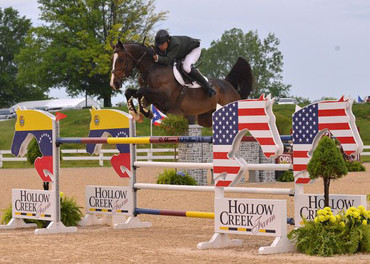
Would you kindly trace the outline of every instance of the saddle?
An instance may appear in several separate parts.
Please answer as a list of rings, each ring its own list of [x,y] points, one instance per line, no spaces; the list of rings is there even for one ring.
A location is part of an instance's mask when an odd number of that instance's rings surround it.
[[[180,60],[178,60],[174,62],[173,69],[173,73],[176,80],[180,85],[190,88],[201,88],[201,85],[199,84],[195,81],[183,70],[182,63],[184,63]],[[205,78],[208,82],[208,80],[206,77]]]

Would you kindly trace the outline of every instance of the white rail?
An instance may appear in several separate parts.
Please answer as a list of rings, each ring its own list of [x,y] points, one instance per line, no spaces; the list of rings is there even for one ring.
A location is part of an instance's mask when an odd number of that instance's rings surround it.
[[[185,191],[208,192],[214,192],[216,187],[212,186],[200,186],[178,185],[155,184],[143,183],[135,183],[134,186],[137,189],[161,190]],[[294,195],[294,189],[272,188],[256,188],[234,187],[225,187],[224,190],[226,192],[240,193],[261,194],[289,195]]]
[[[198,169],[212,169],[214,164],[210,163],[199,163],[177,162],[143,162],[137,161],[133,164],[138,167],[152,167],[163,168],[161,167],[168,168],[177,168]],[[275,164],[266,163],[262,164],[248,164],[248,169],[251,170],[288,170],[293,168],[293,164]]]

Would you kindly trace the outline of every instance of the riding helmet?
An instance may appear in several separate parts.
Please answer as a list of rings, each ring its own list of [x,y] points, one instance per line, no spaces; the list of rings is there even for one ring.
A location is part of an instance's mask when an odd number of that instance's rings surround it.
[[[155,45],[158,46],[162,45],[164,43],[169,40],[170,37],[168,32],[166,30],[162,29],[160,30],[156,33],[155,40]]]

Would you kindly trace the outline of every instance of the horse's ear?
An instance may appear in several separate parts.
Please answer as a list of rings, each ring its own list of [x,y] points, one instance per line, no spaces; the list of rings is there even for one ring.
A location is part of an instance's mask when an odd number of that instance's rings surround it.
[[[120,48],[120,49],[124,49],[124,47],[121,41],[119,39],[116,46]]]

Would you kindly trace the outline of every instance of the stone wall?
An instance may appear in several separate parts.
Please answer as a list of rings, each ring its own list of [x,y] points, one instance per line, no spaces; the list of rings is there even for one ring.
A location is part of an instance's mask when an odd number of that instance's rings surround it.
[[[198,143],[188,143],[186,144],[180,144],[178,152],[179,162],[211,163],[213,161],[212,154],[212,144]],[[241,157],[245,159],[247,163],[255,164],[264,163],[275,163],[274,159],[269,159],[265,157],[259,145],[256,141],[252,141],[248,142],[241,142],[240,148],[236,155],[237,157]],[[249,171],[249,182],[275,182],[275,171]],[[184,170],[197,181],[198,185],[207,185],[207,170],[193,169]],[[198,125],[190,125],[188,135],[191,136],[202,136],[202,127]]]

